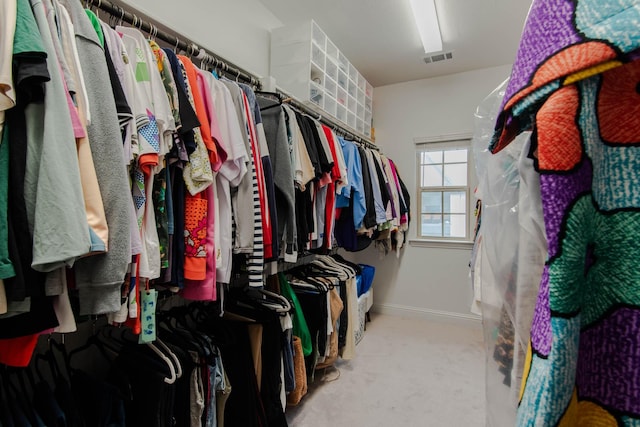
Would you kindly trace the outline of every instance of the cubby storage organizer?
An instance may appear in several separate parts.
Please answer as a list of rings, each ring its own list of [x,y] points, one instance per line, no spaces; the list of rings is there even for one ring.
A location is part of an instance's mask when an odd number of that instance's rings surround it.
[[[276,80],[276,85],[297,99],[337,119],[355,132],[369,138],[371,137],[372,104],[373,88],[347,59],[347,58],[314,21],[308,21],[301,24],[282,27],[272,31],[271,42],[271,74]]]

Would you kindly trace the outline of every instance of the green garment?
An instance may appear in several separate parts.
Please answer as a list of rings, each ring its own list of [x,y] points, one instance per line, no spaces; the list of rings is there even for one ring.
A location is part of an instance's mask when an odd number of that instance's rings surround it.
[[[85,11],[90,21],[96,32],[101,46],[104,48],[104,35],[99,18],[96,15],[92,10],[86,9]]]
[[[33,14],[29,0],[17,0],[17,10],[16,27],[13,46],[13,54],[32,53],[38,52],[46,57],[46,53],[40,32]]]
[[[4,124],[4,132],[2,127],[3,123],[0,122],[0,132],[2,135],[0,146],[0,279],[6,279],[15,276],[14,267],[9,257],[8,240],[8,191],[9,169],[9,141],[7,123]]]
[[[292,317],[293,325],[293,335],[299,337],[301,341],[304,357],[309,356],[312,352],[312,345],[311,336],[302,310],[296,295],[283,273],[279,273],[279,279],[281,292],[283,296],[292,302],[295,311]]]

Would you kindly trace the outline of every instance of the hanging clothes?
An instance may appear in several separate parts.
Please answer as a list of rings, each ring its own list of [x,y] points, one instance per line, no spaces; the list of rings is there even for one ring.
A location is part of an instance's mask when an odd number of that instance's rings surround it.
[[[76,284],[80,293],[82,312],[95,314],[117,311],[120,306],[120,288],[127,270],[130,256],[129,212],[127,199],[122,197],[128,188],[125,170],[122,160],[123,154],[116,109],[103,51],[95,31],[81,5],[76,2],[60,1],[60,5],[66,8],[72,20],[76,35],[76,42],[89,101],[91,123],[87,128],[92,154],[109,229],[108,253],[79,260],[76,266]]]
[[[238,121],[230,91],[224,84],[216,79],[208,79],[211,86],[213,100],[220,125],[221,137],[227,153],[227,159],[222,163],[216,178],[216,186],[218,201],[218,209],[219,237],[220,245],[217,249],[220,261],[216,265],[217,281],[229,284],[231,272],[231,256],[233,248],[231,190],[238,187],[248,170],[247,165],[249,159],[244,142],[243,132]]]
[[[297,252],[295,212],[295,193],[291,157],[287,137],[287,129],[284,110],[277,101],[258,95],[257,101],[260,106],[260,111],[263,121],[266,140],[269,150],[273,171],[274,184],[276,190],[274,204],[277,212],[276,231],[276,242],[284,243],[283,247],[285,259],[295,259]]]
[[[361,144],[347,142],[332,129],[292,105],[254,92],[254,87],[219,77],[193,63],[191,58],[160,46],[136,28],[118,25],[113,28],[75,0],[12,0],[2,3],[0,38],[0,165],[0,232],[5,232],[0,249],[0,363],[18,367],[31,364],[40,334],[75,331],[77,315],[104,315],[110,326],[100,327],[73,356],[62,355],[67,373],[38,384],[38,405],[26,399],[12,418],[58,423],[61,412],[70,425],[257,425],[286,426],[284,411],[289,391],[301,398],[307,379],[299,380],[300,371],[314,377],[315,366],[331,366],[338,357],[353,358],[358,320],[356,268],[342,260],[322,257],[289,287],[268,275],[311,251],[324,254],[337,248],[338,221],[361,242],[372,243],[373,232],[399,218],[368,222],[366,234],[357,232],[372,203],[385,203],[380,175],[385,163]],[[176,294],[181,304],[189,299],[188,311],[157,309]],[[84,358],[97,362],[94,370],[76,365]],[[298,302],[295,314],[283,292]],[[387,185],[398,185],[390,171]],[[2,395],[0,405],[14,401]],[[352,197],[352,185],[362,191]],[[340,197],[348,202],[337,209]]]

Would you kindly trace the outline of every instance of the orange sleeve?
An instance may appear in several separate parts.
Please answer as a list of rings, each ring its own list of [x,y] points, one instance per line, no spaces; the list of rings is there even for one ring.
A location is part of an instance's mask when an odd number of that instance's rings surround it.
[[[146,154],[141,154],[138,158],[139,167],[145,176],[149,176],[152,172],[154,167],[158,165],[158,153],[144,153]]]
[[[195,108],[197,117],[200,123],[200,131],[204,142],[207,148],[211,162],[216,164],[217,160],[217,149],[211,133],[211,128],[203,98],[198,85],[197,76],[197,72],[194,65],[188,57],[180,55],[178,57],[184,65],[188,80],[194,100]]]

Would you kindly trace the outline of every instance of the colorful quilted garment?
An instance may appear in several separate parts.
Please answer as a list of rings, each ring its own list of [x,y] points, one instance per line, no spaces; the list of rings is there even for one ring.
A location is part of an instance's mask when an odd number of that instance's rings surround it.
[[[491,148],[497,152],[523,130],[533,129],[533,153],[540,176],[541,191],[548,244],[548,257],[541,282],[531,333],[530,349],[525,369],[517,426],[640,426],[640,61],[634,61],[640,42],[640,1],[624,0],[535,0],[530,12]]]
[[[496,131],[491,147],[495,153],[512,141],[514,137],[524,129],[531,128],[534,114],[549,95],[562,87],[640,57],[640,0],[534,0],[529,13],[504,99],[503,109],[497,120]]]

